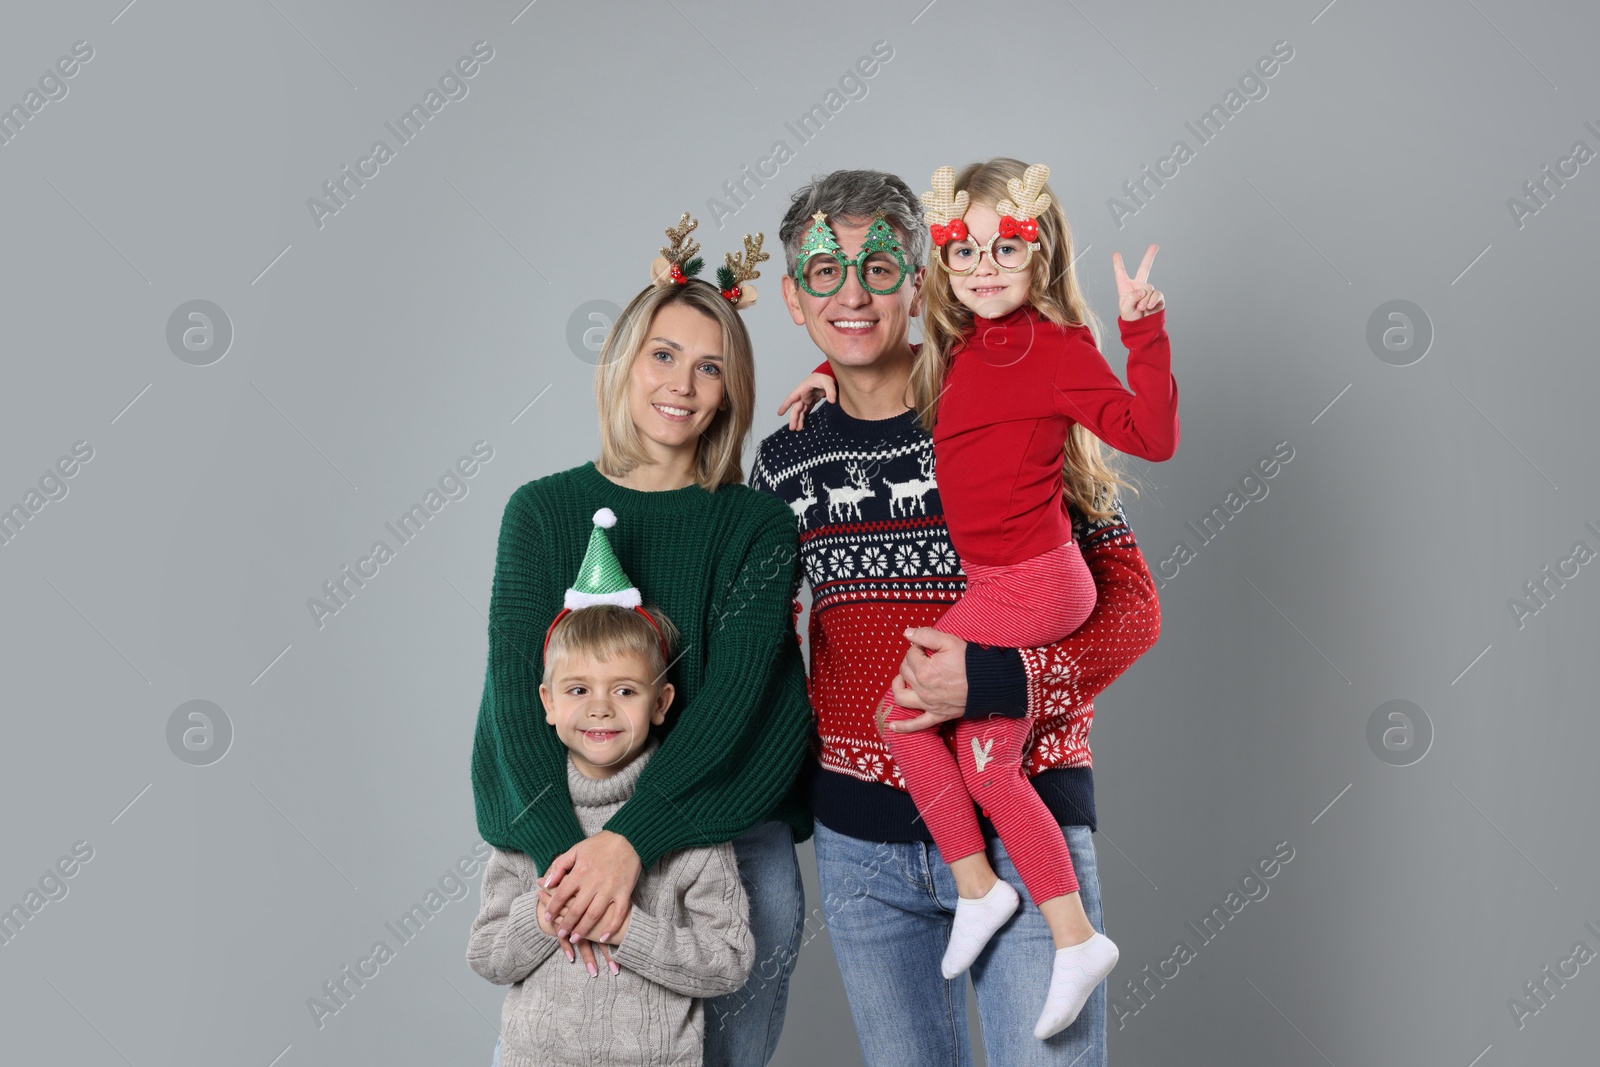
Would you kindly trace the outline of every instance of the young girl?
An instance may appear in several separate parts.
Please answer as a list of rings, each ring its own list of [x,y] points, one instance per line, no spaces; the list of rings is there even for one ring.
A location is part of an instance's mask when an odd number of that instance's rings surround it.
[[[1105,493],[1121,480],[1102,465],[1093,436],[1119,450],[1156,462],[1172,457],[1178,442],[1177,394],[1164,325],[1164,297],[1146,282],[1158,246],[1151,245],[1132,279],[1113,255],[1131,392],[1123,386],[1097,348],[1091,313],[1076,281],[1069,225],[1046,185],[1048,167],[1002,158],[964,168],[940,167],[922,201],[935,249],[926,285],[925,340],[914,360],[912,398],[934,441],[937,485],[949,531],[967,577],[966,592],[935,627],[971,642],[1021,648],[1052,644],[1080,627],[1095,606],[1094,584],[1073,537],[1063,497],[1070,486],[1080,507],[1100,515]],[[1042,1040],[1067,1027],[1118,960],[1118,949],[1087,920],[1062,832],[1021,769],[1031,720],[1003,717],[959,721],[942,730],[896,731],[883,725],[919,714],[894,702],[892,690],[880,703],[879,722],[907,787],[956,880],[960,899],[942,968],[947,979],[961,975],[1020,904],[1017,892],[992,871],[972,802],[981,804],[1054,934],[1056,951],[1050,988],[1034,1032]],[[808,406],[820,391],[833,400],[834,384],[825,363],[789,397]]]

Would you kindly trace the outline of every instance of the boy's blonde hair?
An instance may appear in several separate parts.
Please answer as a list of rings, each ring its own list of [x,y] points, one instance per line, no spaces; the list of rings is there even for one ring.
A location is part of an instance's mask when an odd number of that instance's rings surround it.
[[[574,610],[563,616],[552,629],[544,653],[545,674],[549,674],[552,666],[566,656],[576,653],[589,655],[600,660],[609,660],[619,655],[632,654],[641,656],[648,665],[654,684],[659,687],[664,681],[670,657],[675,657],[680,637],[679,631],[669,618],[657,608],[646,606],[641,609],[657,624],[655,628],[634,609],[613,605],[595,605]]]
[[[1088,305],[1075,274],[1072,234],[1057,197],[1046,183],[1044,191],[1050,193],[1051,205],[1037,218],[1039,250],[1028,265],[1031,273],[1028,301],[1046,320],[1061,325],[1088,326],[1098,345],[1102,326]],[[972,331],[973,313],[958,301],[941,266],[932,265],[924,289],[924,341],[914,361],[911,379],[914,401],[923,428],[933,432],[939,399],[954,348]],[[1136,490],[1108,460],[1104,444],[1082,424],[1074,423],[1063,450],[1063,480],[1067,497],[1090,521],[1110,518],[1117,485]],[[985,162],[970,163],[957,173],[953,191],[967,190],[971,202],[991,207],[1008,196],[1007,179],[1022,179],[1027,165],[1014,158],[999,157]]]
[[[662,308],[678,303],[692,307],[719,323],[722,334],[722,380],[726,410],[719,410],[703,433],[695,454],[695,482],[710,493],[724,485],[745,481],[740,457],[752,423],[755,398],[753,348],[740,312],[710,283],[694,277],[685,284],[650,285],[635,296],[621,313],[606,337],[595,376],[602,452],[595,465],[603,474],[620,478],[648,459],[629,409],[632,365],[645,341],[654,315]]]

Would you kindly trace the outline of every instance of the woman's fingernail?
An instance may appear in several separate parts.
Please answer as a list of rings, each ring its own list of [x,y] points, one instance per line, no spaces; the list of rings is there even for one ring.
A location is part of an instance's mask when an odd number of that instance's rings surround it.
[[[564,938],[568,936],[568,931],[564,928],[558,928],[558,937],[562,937]]]
[[[609,962],[609,966],[612,974],[614,975],[619,973],[620,969],[618,964],[614,960]]]
[[[590,963],[585,965],[591,978],[597,976],[598,972],[594,964]]]
[[[601,942],[606,942],[610,935],[610,931],[606,931],[599,935],[597,940]]]
[[[568,951],[565,956],[569,959],[569,963],[574,962],[576,958],[574,954]]]

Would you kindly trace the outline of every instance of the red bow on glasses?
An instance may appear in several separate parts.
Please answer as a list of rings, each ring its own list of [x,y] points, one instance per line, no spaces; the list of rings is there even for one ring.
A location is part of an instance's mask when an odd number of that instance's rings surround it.
[[[1020,236],[1027,241],[1031,242],[1037,239],[1038,228],[1036,220],[1032,218],[1018,220],[1009,215],[1000,217],[998,228],[998,235],[1004,238],[1010,238]]]
[[[942,247],[949,240],[965,240],[968,234],[964,220],[957,218],[945,225],[935,223],[930,225],[930,233],[936,246]]]

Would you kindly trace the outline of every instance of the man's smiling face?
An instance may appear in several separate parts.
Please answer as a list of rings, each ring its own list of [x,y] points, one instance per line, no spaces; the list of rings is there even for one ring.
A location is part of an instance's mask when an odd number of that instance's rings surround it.
[[[849,267],[841,290],[827,297],[816,297],[803,290],[789,274],[782,281],[783,297],[795,324],[804,325],[815,344],[831,361],[843,366],[870,366],[887,353],[904,351],[908,337],[910,319],[918,314],[924,269],[919,267],[894,293],[883,295],[871,293],[861,285],[854,266]],[[829,217],[828,222],[844,256],[852,260],[860,251],[872,219],[855,221]]]

